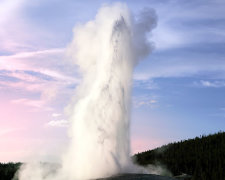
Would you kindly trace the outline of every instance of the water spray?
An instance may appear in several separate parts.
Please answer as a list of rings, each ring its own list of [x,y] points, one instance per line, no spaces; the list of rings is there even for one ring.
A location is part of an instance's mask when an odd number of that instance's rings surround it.
[[[41,170],[41,166],[33,168],[33,172],[38,172],[37,177],[29,176],[28,165],[20,171],[19,180],[50,180],[55,179],[62,180],[73,180],[92,179],[110,176],[122,173],[137,172],[138,168],[132,162],[130,156],[130,120],[132,77],[133,71],[138,62],[151,52],[152,48],[147,35],[156,26],[156,15],[152,9],[145,9],[137,15],[133,15],[125,4],[118,3],[111,6],[103,6],[96,15],[95,19],[84,24],[79,25],[75,27],[73,40],[69,46],[67,52],[70,57],[72,63],[77,65],[82,76],[82,81],[76,89],[75,96],[66,110],[69,117],[70,125],[69,133],[70,137],[70,144],[67,152],[63,155],[61,169],[52,174]]]

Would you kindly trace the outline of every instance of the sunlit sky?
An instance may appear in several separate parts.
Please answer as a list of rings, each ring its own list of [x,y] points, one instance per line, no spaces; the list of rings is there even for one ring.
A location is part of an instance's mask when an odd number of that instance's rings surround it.
[[[136,13],[144,7],[154,8],[158,17],[158,25],[149,36],[149,40],[154,42],[155,50],[136,67],[134,74],[133,93],[132,97],[133,103],[131,125],[131,143],[132,153],[150,149],[172,142],[197,136],[225,130],[225,5],[225,1],[221,0],[129,0],[121,2],[126,2],[132,12]],[[49,160],[55,160],[64,149],[68,142],[67,133],[68,123],[63,113],[81,79],[76,68],[70,65],[66,60],[65,51],[72,38],[75,25],[94,19],[96,13],[102,4],[115,2],[116,1],[92,0],[31,0],[0,0],[0,161],[26,161],[31,159],[35,156]]]

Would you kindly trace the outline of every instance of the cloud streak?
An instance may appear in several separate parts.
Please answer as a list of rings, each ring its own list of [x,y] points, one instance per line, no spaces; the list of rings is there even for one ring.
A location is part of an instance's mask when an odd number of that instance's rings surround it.
[[[56,98],[60,98],[60,94],[64,94],[66,93],[68,97],[72,92],[75,86],[79,83],[80,79],[75,77],[77,76],[73,73],[76,72],[76,68],[66,63],[64,53],[65,49],[61,48],[59,49],[50,49],[39,51],[29,52],[17,53],[13,55],[4,56],[0,56],[0,79],[3,79],[5,81],[0,81],[0,89],[5,90],[9,90],[18,93],[18,91],[23,92],[27,94],[34,95],[36,94],[35,99],[40,99],[40,101],[51,101]],[[39,98],[37,95],[39,93]]]
[[[225,5],[224,1],[220,0],[216,1],[212,1],[206,0],[203,4],[199,1],[190,1],[186,2],[177,0],[175,1],[167,1],[167,6],[162,6],[158,3],[153,3],[159,15],[159,21],[157,29],[153,34],[153,40],[156,44],[156,48],[160,51],[170,50],[177,48],[191,46],[194,44],[205,43],[205,42],[210,43],[225,42],[224,25],[221,26],[221,22],[224,21],[224,9]]]
[[[69,125],[67,120],[62,120],[64,119],[60,120],[52,120],[47,123],[46,126],[53,127],[68,127]]]
[[[194,82],[194,85],[198,87],[205,87],[208,88],[206,87],[211,88],[221,88],[225,87],[225,81],[212,80],[208,81],[210,80],[202,80],[199,82]]]

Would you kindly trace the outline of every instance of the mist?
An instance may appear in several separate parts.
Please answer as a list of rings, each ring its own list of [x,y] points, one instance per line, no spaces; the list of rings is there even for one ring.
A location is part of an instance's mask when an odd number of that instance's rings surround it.
[[[102,6],[94,19],[84,24],[79,24],[74,28],[72,41],[67,48],[67,56],[70,62],[78,67],[83,80],[76,89],[69,105],[64,109],[70,123],[69,134],[70,143],[66,152],[62,155],[60,165],[55,167],[45,164],[36,162],[24,164],[17,174],[19,180],[61,180],[92,179],[111,176],[116,174],[127,173],[139,173],[144,170],[132,163],[130,151],[130,121],[132,81],[133,71],[138,62],[148,56],[151,52],[153,48],[152,44],[149,40],[149,34],[153,28],[155,28],[157,19],[154,10],[145,8],[137,14],[132,14],[126,4],[120,3]]]

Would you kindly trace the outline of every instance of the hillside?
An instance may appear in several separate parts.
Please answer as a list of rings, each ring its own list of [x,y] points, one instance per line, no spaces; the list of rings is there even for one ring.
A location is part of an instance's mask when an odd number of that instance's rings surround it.
[[[154,165],[162,164],[166,166],[175,176],[183,173],[192,175],[192,180],[225,180],[225,132],[221,132],[212,135],[197,137],[195,139],[191,139],[169,144],[156,149],[143,152],[135,155],[136,162],[141,165],[145,166],[149,164],[156,164]]]

